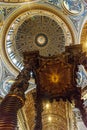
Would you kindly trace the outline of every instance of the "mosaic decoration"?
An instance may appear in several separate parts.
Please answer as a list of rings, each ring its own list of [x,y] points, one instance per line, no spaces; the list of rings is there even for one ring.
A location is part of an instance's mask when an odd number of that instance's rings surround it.
[[[0,7],[0,26],[4,20],[4,12],[2,7]]]
[[[9,12],[10,13],[17,7],[8,7],[6,8],[7,7],[3,8],[5,18],[8,14],[9,16]]]
[[[77,32],[79,31],[79,26],[81,21],[80,21],[82,16],[78,17],[69,16],[71,17],[69,17],[73,23],[75,27]]]
[[[12,7],[7,6],[9,7],[4,6],[0,7],[0,18],[1,18],[1,14],[2,15],[2,20],[4,20],[11,12],[12,14],[12,10],[13,11],[18,7],[16,6],[17,7],[12,6],[14,7],[10,6]],[[1,20],[1,19],[0,19],[0,20]]]
[[[82,10],[83,7],[82,6],[81,0],[64,0],[63,2],[64,8],[72,14],[79,14]]]
[[[58,5],[57,6],[60,4],[60,0],[49,0],[47,1],[54,5]]]

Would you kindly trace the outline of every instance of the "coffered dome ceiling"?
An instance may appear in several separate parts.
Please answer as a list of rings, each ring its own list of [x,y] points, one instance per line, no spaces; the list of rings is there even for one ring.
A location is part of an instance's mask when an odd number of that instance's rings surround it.
[[[25,10],[26,6],[24,9],[22,9],[21,13],[18,14],[18,12],[12,15],[11,18],[7,19],[7,22],[5,26],[4,25],[3,37],[1,37],[5,39],[5,41],[2,41],[2,47],[6,51],[2,52],[2,56],[9,67],[10,64],[10,68],[14,69],[14,70],[18,71],[22,70],[23,66],[23,55],[22,55],[24,51],[30,51],[39,50],[41,56],[50,56],[57,55],[65,51],[65,46],[67,45],[71,45],[73,42],[73,35],[71,30],[66,19],[61,16],[56,10],[49,6],[48,8],[48,6],[44,8],[44,5],[38,5],[38,4],[34,6],[35,5],[31,4],[31,8],[29,7]],[[11,24],[8,24],[9,23]]]
[[[40,54],[41,55],[46,56],[50,56],[55,55],[59,53],[64,52],[65,43],[65,39],[64,32],[60,25],[54,20],[46,16],[41,16],[38,15],[34,16],[24,21],[20,27],[18,29],[16,36],[16,40],[15,44],[18,51],[19,51],[19,55],[22,56],[22,52],[24,51],[28,51],[39,50]]]

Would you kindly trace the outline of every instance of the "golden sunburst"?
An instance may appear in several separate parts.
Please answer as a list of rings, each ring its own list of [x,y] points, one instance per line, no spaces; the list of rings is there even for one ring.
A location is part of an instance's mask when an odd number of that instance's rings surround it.
[[[50,81],[54,83],[58,83],[59,81],[59,75],[54,73],[52,74],[51,74],[49,78],[50,78]]]

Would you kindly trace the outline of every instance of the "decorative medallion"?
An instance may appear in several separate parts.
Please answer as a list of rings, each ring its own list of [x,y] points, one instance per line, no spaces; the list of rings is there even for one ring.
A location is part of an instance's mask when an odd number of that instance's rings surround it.
[[[71,14],[69,15],[76,15],[80,14],[83,10],[83,5],[81,1],[82,0],[63,0],[63,6],[65,10],[69,13]]]

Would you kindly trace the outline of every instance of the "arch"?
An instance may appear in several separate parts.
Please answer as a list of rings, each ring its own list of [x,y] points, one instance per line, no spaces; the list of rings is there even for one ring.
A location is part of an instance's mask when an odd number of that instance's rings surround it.
[[[42,13],[42,15],[45,11],[45,15],[49,15],[52,19],[52,17],[56,19],[56,21],[59,22],[59,21],[57,21],[59,19],[60,19],[60,24],[62,28],[65,32],[66,41],[65,45],[69,45],[76,44],[77,42],[77,38],[75,37],[77,37],[74,25],[73,24],[69,18],[67,17],[55,7],[54,9],[51,5],[47,4],[40,4],[38,3],[32,4],[33,3],[29,4],[23,5],[18,8],[10,15],[8,17],[5,21],[4,23],[4,27],[2,31],[1,44],[1,56],[5,63],[7,68],[10,68],[12,74],[16,76],[17,75],[19,71],[15,66],[14,63],[13,65],[7,55],[6,50],[6,44],[5,46],[6,39],[5,41],[6,37],[6,36],[10,27],[11,27],[12,23],[16,21],[17,19],[18,21],[18,18],[22,17],[22,21],[24,16],[25,17],[26,20],[26,17],[32,13],[35,11],[39,13]],[[20,22],[19,21],[18,26],[22,23]],[[17,27],[15,31],[17,32],[17,28],[18,29]],[[25,16],[23,15],[27,15]],[[29,13],[30,11],[30,14]],[[49,14],[46,14],[47,13]]]

